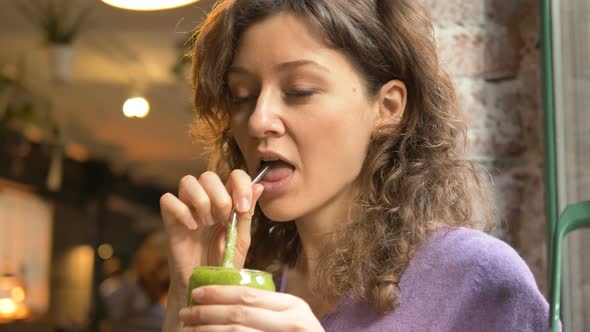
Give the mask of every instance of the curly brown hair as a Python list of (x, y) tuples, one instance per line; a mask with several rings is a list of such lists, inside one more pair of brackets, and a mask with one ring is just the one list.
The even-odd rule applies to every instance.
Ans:
[[(399, 79), (407, 85), (408, 99), (404, 114), (399, 124), (381, 127), (373, 133), (358, 183), (360, 189), (354, 205), (357, 209), (351, 221), (337, 234), (335, 249), (326, 252), (318, 266), (316, 287), (324, 295), (334, 299), (349, 291), (353, 299), (372, 302), (381, 313), (391, 310), (398, 306), (400, 295), (398, 284), (403, 273), (416, 249), (431, 232), (444, 226), (460, 226), (491, 225), (492, 215), (485, 178), (477, 165), (460, 157), (465, 144), (465, 128), (457, 103), (455, 89), (448, 75), (439, 64), (430, 16), (417, 0), (227, 0), (218, 3), (198, 30), (193, 57), (193, 81), (197, 114), (192, 134), (206, 145), (211, 155), (210, 168), (223, 175), (236, 168), (245, 168), (244, 160), (229, 130), (227, 71), (232, 62), (237, 43), (242, 33), (251, 25), (277, 13), (289, 13), (302, 18), (319, 32), (329, 46), (344, 53), (365, 79), (367, 94), (376, 96), (381, 86), (390, 80)], [(273, 223), (258, 210), (253, 218), (252, 241), (246, 264), (250, 268), (264, 269), (283, 264), (294, 266), (302, 250), (295, 223)], [(479, 224), (472, 212), (478, 208)]]

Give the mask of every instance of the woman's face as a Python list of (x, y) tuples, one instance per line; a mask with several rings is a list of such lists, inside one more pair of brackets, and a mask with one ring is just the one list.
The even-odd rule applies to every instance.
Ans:
[(319, 213), (328, 209), (344, 209), (350, 206), (353, 190), (353, 184), (360, 172), (379, 111), (377, 101), (367, 96), (364, 80), (344, 54), (327, 47), (318, 34), (311, 30), (305, 22), (293, 15), (279, 14), (264, 20), (248, 28), (241, 37), (233, 62), (228, 74), (228, 83), (231, 96), (231, 131), (245, 159), (249, 173), (253, 176), (261, 166), (261, 160), (278, 158), (282, 162), (275, 162), (272, 169), (262, 180), (265, 190), (259, 202), (263, 212), (270, 220), (281, 221), (294, 220)]

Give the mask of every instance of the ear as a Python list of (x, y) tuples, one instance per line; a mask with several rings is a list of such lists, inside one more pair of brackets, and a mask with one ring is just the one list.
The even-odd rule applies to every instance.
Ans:
[(398, 124), (401, 120), (407, 104), (407, 90), (405, 84), (399, 80), (391, 80), (383, 85), (380, 90), (378, 97), (378, 105), (379, 113), (377, 116), (376, 127), (388, 124)]

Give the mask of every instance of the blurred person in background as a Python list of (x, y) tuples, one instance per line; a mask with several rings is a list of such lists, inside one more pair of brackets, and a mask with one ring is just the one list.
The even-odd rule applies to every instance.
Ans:
[(169, 280), (169, 274), (166, 251), (167, 247), (165, 234), (161, 232), (155, 232), (149, 234), (141, 244), (135, 255), (132, 267), (127, 271), (120, 273), (115, 272), (101, 284), (100, 291), (108, 314), (109, 322), (107, 329), (114, 332), (155, 331), (160, 331), (163, 323)]

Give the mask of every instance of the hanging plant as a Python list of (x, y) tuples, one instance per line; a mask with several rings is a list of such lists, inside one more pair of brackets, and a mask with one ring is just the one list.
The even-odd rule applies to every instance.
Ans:
[(69, 0), (49, 0), (45, 1), (39, 0), (33, 0), (23, 1), (19, 0), (16, 4), (18, 8), (26, 19), (27, 19), (40, 30), (44, 37), (45, 41), (51, 44), (71, 44), (80, 33), (88, 26), (90, 15), (94, 8), (89, 6), (81, 9), (75, 9), (74, 6), (75, 1)]
[(53, 79), (58, 82), (67, 82), (71, 80), (73, 76), (74, 60), (74, 52), (72, 44), (75, 39), (88, 25), (90, 15), (94, 7), (88, 7), (81, 9), (75, 9), (74, 6), (75, 1), (69, 0), (28, 0), (15, 2), (17, 6), (25, 17), (40, 30), (45, 40), (49, 45), (50, 65)]

